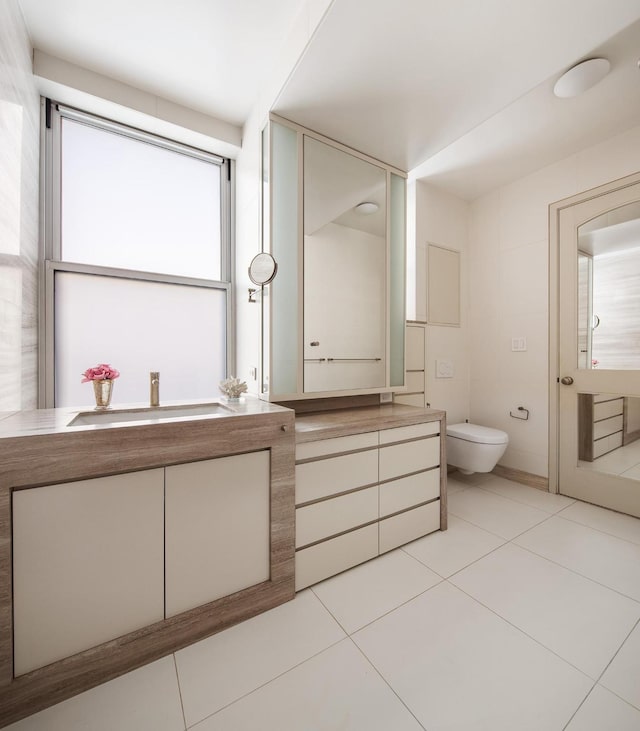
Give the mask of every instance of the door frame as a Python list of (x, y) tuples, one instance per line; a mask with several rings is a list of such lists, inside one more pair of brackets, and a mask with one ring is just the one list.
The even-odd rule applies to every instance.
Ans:
[(640, 172), (638, 172), (574, 195), (551, 204), (549, 208), (549, 374), (549, 433), (548, 452), (549, 492), (558, 493), (559, 489), (559, 385), (560, 373), (559, 352), (560, 318), (559, 305), (560, 270), (559, 266), (560, 244), (560, 212), (567, 208), (631, 186), (640, 183)]

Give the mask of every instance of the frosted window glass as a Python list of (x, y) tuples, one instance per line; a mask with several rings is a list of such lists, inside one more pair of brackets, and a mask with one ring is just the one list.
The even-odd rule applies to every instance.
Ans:
[(406, 304), (405, 291), (406, 273), (405, 269), (406, 241), (406, 205), (405, 201), (406, 189), (405, 179), (391, 173), (390, 178), (390, 386), (404, 386), (405, 370), (405, 332)]
[(62, 119), (61, 217), (62, 259), (71, 262), (218, 280), (221, 276), (220, 165), (67, 119)]
[(297, 379), (299, 330), (298, 313), (298, 251), (299, 247), (298, 224), (298, 136), (296, 132), (282, 125), (272, 123), (272, 253), (278, 263), (278, 274), (271, 286), (272, 308), (272, 347), (271, 392), (281, 394), (297, 393), (298, 388)]
[(94, 406), (92, 384), (81, 384), (81, 372), (102, 362), (109, 363), (120, 371), (121, 375), (115, 382), (112, 405), (149, 401), (149, 371), (160, 371), (160, 402), (185, 399), (207, 399), (219, 397), (218, 383), (226, 377), (226, 291), (217, 289), (62, 272), (56, 272), (55, 279), (55, 370), (56, 389), (55, 406)]

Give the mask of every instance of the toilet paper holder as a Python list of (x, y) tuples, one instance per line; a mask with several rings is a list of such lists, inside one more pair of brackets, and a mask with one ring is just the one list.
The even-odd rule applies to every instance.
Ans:
[(517, 414), (510, 410), (510, 416), (517, 419), (524, 420), (528, 420), (530, 411), (522, 406), (517, 406)]

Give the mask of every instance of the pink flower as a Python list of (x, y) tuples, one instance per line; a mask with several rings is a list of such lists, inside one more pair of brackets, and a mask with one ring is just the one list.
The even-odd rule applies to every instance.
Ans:
[(113, 368), (108, 364), (102, 364), (98, 364), (96, 367), (87, 369), (83, 374), (83, 379), (80, 381), (83, 383), (95, 380), (114, 380), (120, 376), (120, 372)]

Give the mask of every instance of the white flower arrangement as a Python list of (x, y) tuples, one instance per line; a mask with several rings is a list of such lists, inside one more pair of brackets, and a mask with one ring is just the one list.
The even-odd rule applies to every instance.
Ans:
[(235, 399), (240, 397), (243, 393), (247, 392), (248, 388), (246, 382), (242, 381), (236, 377), (230, 377), (220, 383), (219, 386), (220, 390), (226, 397)]

